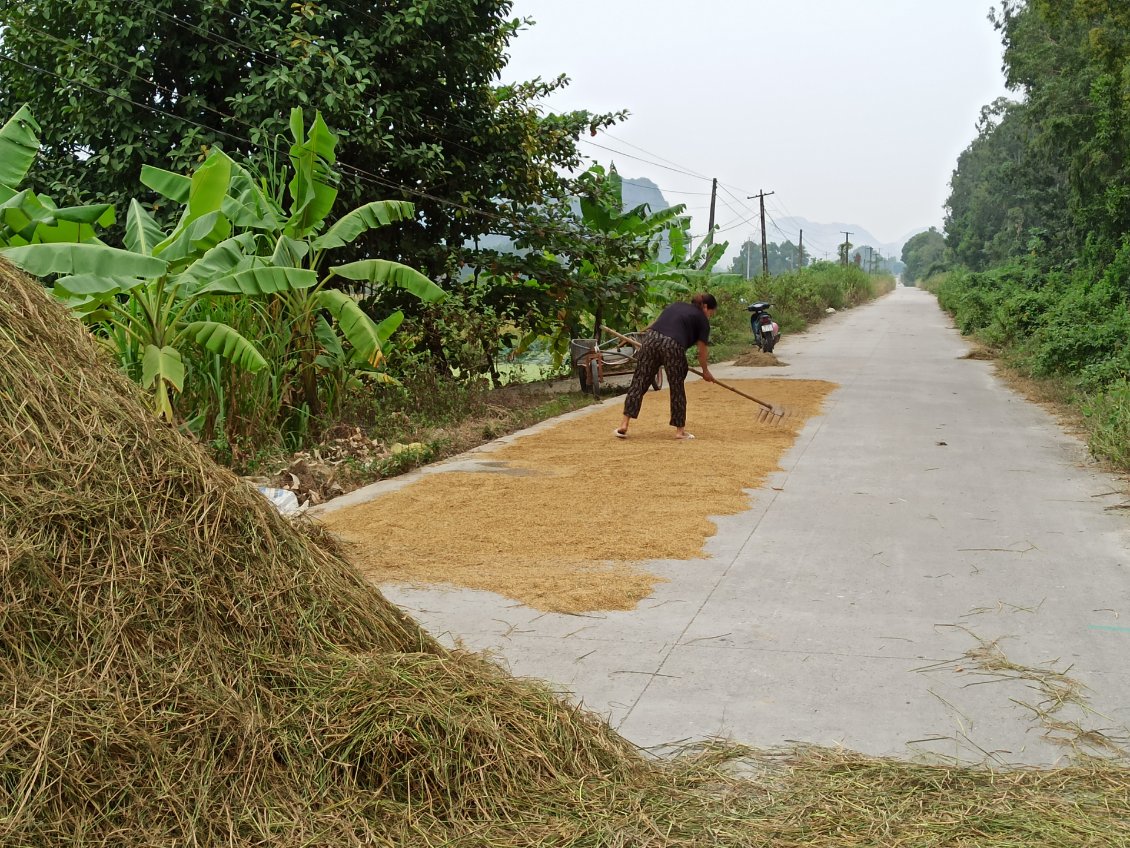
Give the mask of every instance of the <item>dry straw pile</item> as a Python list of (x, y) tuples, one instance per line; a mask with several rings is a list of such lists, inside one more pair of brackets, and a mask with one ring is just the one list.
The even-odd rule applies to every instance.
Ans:
[(762, 761), (757, 784), (727, 777), (724, 766), (740, 752), (723, 748), (661, 765), (644, 760), (596, 719), (561, 703), (540, 687), (511, 679), (483, 660), (442, 650), (343, 563), (285, 524), (258, 495), (148, 415), (130, 384), (102, 362), (96, 346), (39, 287), (0, 263), (0, 752), (0, 846), (375, 846), (958, 845), (979, 846), (1118, 845), (1130, 842), (1127, 772), (1112, 766), (1004, 774), (907, 765), (815, 750)]

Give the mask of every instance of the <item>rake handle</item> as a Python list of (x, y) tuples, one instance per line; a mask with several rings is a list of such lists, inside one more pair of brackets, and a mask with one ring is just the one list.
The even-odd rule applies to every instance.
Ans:
[[(742, 391), (715, 378), (713, 382), (717, 385), (756, 403), (771, 412), (774, 412), (774, 406), (758, 399)], [(702, 372), (694, 368), (688, 368), (689, 371), (701, 377), (703, 376)]]
[[(719, 386), (756, 403), (772, 413), (776, 414), (776, 410), (772, 405), (758, 399), (734, 387), (720, 381), (715, 378), (714, 383)], [(603, 329), (622, 341), (626, 342), (638, 348), (642, 345), (637, 341), (621, 334), (604, 325)], [(688, 371), (702, 377), (702, 372), (692, 367)]]

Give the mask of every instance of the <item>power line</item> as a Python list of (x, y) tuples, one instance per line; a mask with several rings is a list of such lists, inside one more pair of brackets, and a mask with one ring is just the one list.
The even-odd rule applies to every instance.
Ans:
[(275, 54), (262, 52), (243, 44), (221, 36), (216, 36), (189, 23), (181, 20), (154, 7), (136, 0), (124, 0), (128, 3), (138, 8), (145, 9), (182, 27), (214, 43), (221, 44), (243, 50), (247, 53), (287, 64), (293, 68), (295, 66), (288, 60)]
[[(84, 82), (59, 75), (9, 56), (0, 57), (31, 70), (147, 110), (253, 147), (269, 149), (246, 138), (169, 111)], [(295, 63), (284, 56), (255, 49), (219, 35), (215, 35), (188, 22), (137, 0), (125, 0), (136, 8), (147, 10), (181, 28), (219, 46), (241, 50), (249, 56), (263, 58), (295, 68)], [(153, 87), (176, 102), (178, 94), (151, 79), (145, 79), (104, 58), (41, 29), (24, 24), (23, 26), (71, 49), (76, 49), (131, 79)], [(493, 214), (383, 179), (343, 162), (338, 168), (342, 171), (353, 171), (358, 179), (365, 175), (368, 180), (465, 211), (489, 217)], [(682, 167), (672, 167), (583, 139), (578, 140), (609, 152), (697, 179), (709, 179)], [(254, 131), (260, 127), (201, 102), (198, 108)], [(479, 152), (429, 129), (425, 134), (471, 153)], [(652, 183), (661, 193), (705, 197), (709, 192), (696, 192), (667, 189)], [(608, 138), (659, 158), (663, 157), (602, 131)], [(253, 18), (238, 12), (224, 9), (223, 13), (254, 22)], [(623, 180), (628, 183), (643, 187), (652, 187), (633, 180)], [(375, 22), (380, 22), (363, 10), (357, 10)], [(499, 221), (517, 220), (495, 215)], [(457, 121), (451, 121), (453, 125), (469, 129)]]
[[(560, 228), (551, 224), (525, 219), (517, 215), (505, 215), (492, 211), (477, 208), (435, 195), (421, 189), (403, 185), (347, 163), (337, 162), (336, 169), (343, 174), (350, 173), (357, 182), (379, 187), (430, 200), (438, 204), (514, 227), (524, 227), (535, 232), (566, 234), (589, 243), (601, 243), (609, 240), (598, 234)], [(269, 151), (278, 156), (289, 155), (269, 145), (254, 142), (247, 138), (203, 124), (188, 117), (177, 115), (155, 106), (135, 101), (123, 95), (103, 89), (82, 81), (68, 78), (56, 73), (0, 53), (0, 59), (63, 82), (79, 86), (98, 94), (128, 103), (134, 106), (233, 140), (249, 147)]]
[(652, 181), (645, 183), (639, 181), (621, 177), (622, 183), (634, 185), (645, 188), (655, 188), (664, 194), (673, 194), (693, 196), (709, 196), (710, 192), (694, 192), (673, 190), (662, 187)]
[[(632, 148), (669, 164), (684, 169), (690, 174), (689, 167), (673, 161), (653, 152), (647, 150), (632, 143), (612, 135), (607, 130), (601, 129), (601, 134), (618, 143), (626, 145)], [(705, 180), (710, 178), (700, 174), (691, 174)]]
[(582, 138), (578, 141), (605, 150), (626, 158), (633, 159), (648, 164), (698, 179), (709, 179), (687, 171), (662, 164), (607, 147), (587, 139)]

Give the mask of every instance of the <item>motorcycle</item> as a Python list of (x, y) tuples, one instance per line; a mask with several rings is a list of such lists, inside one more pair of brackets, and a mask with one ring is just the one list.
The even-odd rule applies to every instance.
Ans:
[(751, 328), (753, 333), (755, 345), (764, 353), (771, 353), (780, 336), (780, 327), (772, 318), (768, 311), (772, 304), (767, 302), (758, 302), (745, 307), (751, 314)]

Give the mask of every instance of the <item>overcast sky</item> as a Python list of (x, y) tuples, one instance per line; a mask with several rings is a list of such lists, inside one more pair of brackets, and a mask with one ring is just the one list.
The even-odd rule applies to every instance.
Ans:
[[(774, 190), (765, 205), (774, 219), (792, 215), (823, 223), (844, 222), (863, 226), (883, 242), (896, 242), (915, 229), (942, 224), (948, 184), (959, 153), (970, 143), (981, 107), (1006, 92), (1001, 69), (1001, 41), (987, 18), (991, 0), (611, 0), (514, 0), (513, 15), (537, 21), (512, 42), (506, 81), (568, 74), (572, 85), (548, 102), (552, 110), (631, 111), (628, 121), (581, 145), (585, 153), (606, 164), (612, 159), (625, 177), (647, 177), (660, 185), (670, 203), (687, 202), (697, 234), (705, 231), (711, 176), (723, 183), (715, 219), (733, 246), (751, 235), (759, 222), (742, 223), (757, 206), (747, 195)], [(630, 159), (629, 154), (667, 167)], [(622, 151), (617, 155), (594, 144)]]

